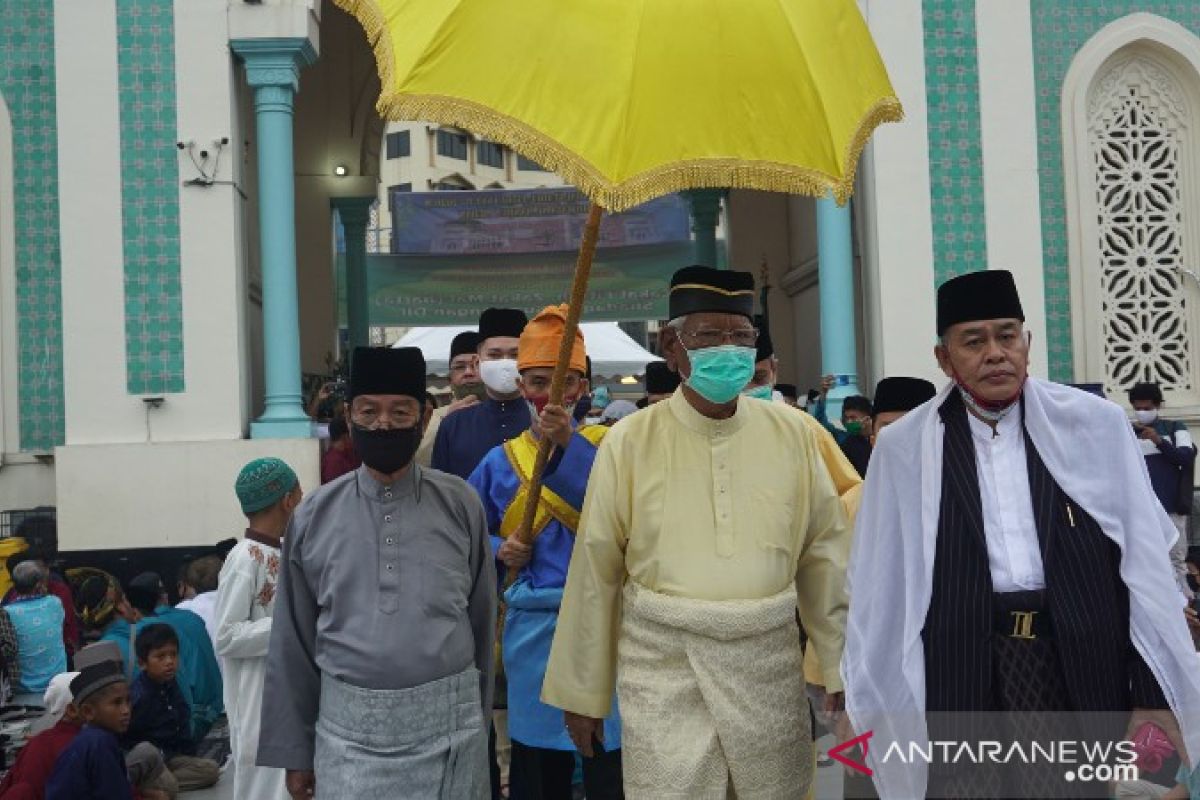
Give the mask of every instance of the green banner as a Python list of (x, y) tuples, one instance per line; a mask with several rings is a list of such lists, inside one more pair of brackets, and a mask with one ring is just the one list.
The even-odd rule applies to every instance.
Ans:
[[(371, 254), (367, 258), (370, 325), (375, 326), (473, 325), (483, 310), (489, 307), (521, 308), (532, 314), (547, 305), (567, 302), (577, 255), (566, 252), (456, 257)], [(667, 290), (672, 272), (696, 261), (690, 241), (667, 244), (616, 248), (598, 251), (592, 269), (583, 319), (591, 321), (662, 319), (667, 315)], [(345, 324), (345, 254), (338, 254), (339, 319)]]

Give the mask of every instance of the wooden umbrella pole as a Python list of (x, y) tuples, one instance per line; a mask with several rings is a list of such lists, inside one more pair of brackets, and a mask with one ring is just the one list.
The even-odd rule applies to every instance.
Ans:
[[(549, 404), (561, 405), (573, 347), (583, 309), (593, 258), (595, 253), (603, 210), (599, 205), (592, 203), (585, 226), (576, 265), (564, 331), (551, 383)], [(540, 441), (521, 523), (515, 535), (520, 544), (528, 544), (533, 540), (532, 530), (542, 490), (542, 477), (554, 444), (544, 437)], [(517, 571), (509, 569), (507, 583), (511, 583)]]

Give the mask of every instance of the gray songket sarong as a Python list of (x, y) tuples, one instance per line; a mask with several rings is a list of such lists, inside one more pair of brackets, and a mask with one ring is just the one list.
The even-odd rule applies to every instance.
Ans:
[(357, 688), (322, 673), (319, 715), (315, 730), (316, 799), (395, 800), (406, 798), (425, 800), (482, 800), (490, 796), (486, 729), (483, 721), (478, 670), (472, 667), (460, 673), (408, 689), (380, 690)]

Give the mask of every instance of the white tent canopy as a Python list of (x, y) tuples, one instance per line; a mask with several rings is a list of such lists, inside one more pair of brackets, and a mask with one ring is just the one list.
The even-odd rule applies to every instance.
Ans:
[[(613, 378), (643, 374), (647, 363), (662, 360), (641, 346), (618, 327), (617, 322), (594, 322), (580, 324), (588, 355), (592, 358), (594, 378)], [(423, 352), (429, 375), (448, 376), (448, 358), (451, 342), (456, 335), (475, 328), (463, 326), (414, 327), (396, 342), (392, 347), (417, 347)]]

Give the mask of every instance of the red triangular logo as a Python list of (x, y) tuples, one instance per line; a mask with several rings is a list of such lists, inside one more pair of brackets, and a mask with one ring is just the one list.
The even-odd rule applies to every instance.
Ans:
[(862, 756), (865, 762), (868, 752), (868, 741), (873, 735), (873, 731), (869, 731), (833, 747), (828, 752), (829, 757), (850, 768), (863, 773), (869, 776), (873, 776), (873, 771), (863, 763), (852, 760), (841, 753), (860, 745), (862, 749)]

